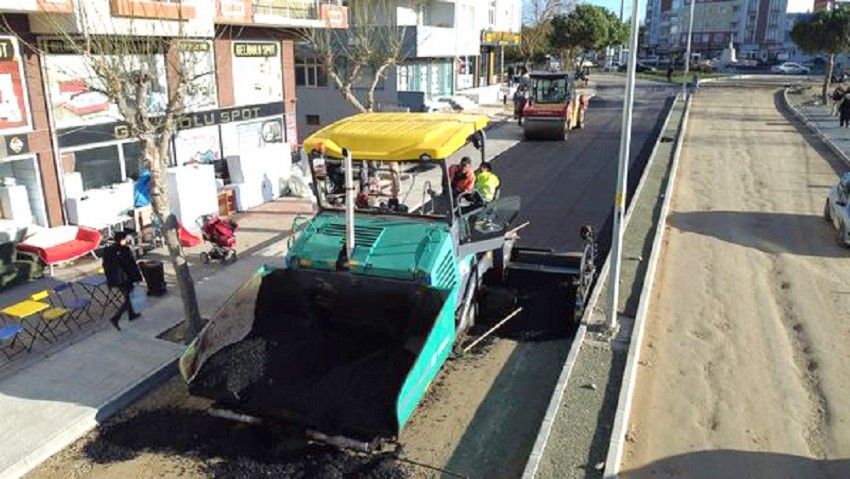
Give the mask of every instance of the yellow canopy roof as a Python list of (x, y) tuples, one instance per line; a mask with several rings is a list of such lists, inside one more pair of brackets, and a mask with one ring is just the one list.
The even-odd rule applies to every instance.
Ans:
[(362, 113), (340, 120), (317, 131), (305, 140), (303, 146), (305, 152), (318, 151), (320, 144), (324, 146), (326, 155), (330, 157), (343, 158), (342, 149), (347, 148), (355, 160), (401, 161), (417, 161), (425, 153), (435, 160), (443, 160), (465, 145), (470, 135), (484, 128), (490, 120), (484, 115), (449, 113), (444, 114), (426, 113)]

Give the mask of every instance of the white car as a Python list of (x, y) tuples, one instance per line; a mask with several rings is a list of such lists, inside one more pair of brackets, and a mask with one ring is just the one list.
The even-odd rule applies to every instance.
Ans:
[(798, 63), (792, 62), (785, 62), (781, 64), (771, 67), (771, 71), (774, 73), (789, 74), (799, 74), (808, 75), (811, 70), (807, 67), (803, 66)]
[(830, 221), (837, 230), (838, 243), (843, 246), (850, 246), (850, 230), (847, 229), (850, 224), (850, 215), (848, 212), (848, 201), (850, 198), (850, 172), (846, 172), (841, 178), (837, 184), (830, 189), (826, 199), (824, 210), (824, 216), (827, 221)]

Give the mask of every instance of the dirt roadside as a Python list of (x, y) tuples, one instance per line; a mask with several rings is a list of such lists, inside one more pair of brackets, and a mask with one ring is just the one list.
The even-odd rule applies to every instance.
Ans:
[(822, 218), (825, 194), (843, 167), (823, 156), (825, 150), (777, 109), (775, 89), (704, 88), (695, 99), (675, 192), (639, 368), (622, 477), (677, 477), (700, 478), (737, 477), (850, 477), (850, 411), (845, 406), (850, 384), (850, 371), (845, 367), (850, 351), (846, 346), (850, 335), (849, 251), (838, 246), (834, 229)]

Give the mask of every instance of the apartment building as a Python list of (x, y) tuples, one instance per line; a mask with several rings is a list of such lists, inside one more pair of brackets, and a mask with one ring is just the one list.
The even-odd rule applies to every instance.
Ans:
[[(789, 55), (789, 47), (786, 41), (789, 24), (788, 0), (696, 0), (694, 11), (692, 50), (708, 58), (718, 57), (731, 40), (737, 49), (739, 58), (761, 59), (765, 60), (779, 58)], [(690, 16), (690, 0), (651, 0), (648, 5), (646, 22), (649, 32), (647, 38), (647, 48), (659, 54), (682, 54), (687, 44)]]
[[(521, 0), (430, 0), (426, 2), (399, 0), (386, 15), (385, 24), (396, 26), (404, 38), (405, 59), (397, 66), (386, 71), (375, 92), (376, 110), (400, 110), (421, 111), (427, 101), (454, 94), (459, 91), (486, 87), (497, 84), (503, 69), (503, 51), (506, 46), (518, 43), (521, 26)], [(355, 113), (355, 108), (348, 104), (329, 82), (321, 66), (312, 56), (309, 46), (305, 45), (297, 51), (296, 74), (298, 104), (298, 129), (303, 138), (323, 126)], [(372, 82), (372, 72), (366, 72), (355, 86), (354, 93), (358, 98), (365, 98), (366, 86)]]
[[(199, 81), (186, 102), (187, 111), (171, 148), (171, 164), (220, 163), (229, 155), (240, 155), (243, 164), (275, 154), (297, 143), (294, 43), (301, 28), (347, 28), (347, 9), (336, 1), (321, 0), (17, 0), (1, 2), (0, 62), (0, 240), (14, 239), (29, 226), (52, 226), (68, 223), (100, 227), (107, 216), (132, 207), (122, 192), (117, 202), (115, 192), (133, 188), (127, 179), (141, 168), (142, 153), (119, 114), (117, 106), (91, 86), (93, 77), (86, 59), (55, 31), (108, 43), (126, 42), (131, 39), (163, 40), (136, 42), (145, 46), (126, 56), (149, 71), (156, 79), (146, 104), (152, 112), (164, 107), (169, 88), (177, 88), (173, 63), (190, 61)], [(172, 51), (167, 40), (174, 37), (187, 38), (180, 52)], [(242, 192), (256, 198), (257, 194), (244, 187)]]

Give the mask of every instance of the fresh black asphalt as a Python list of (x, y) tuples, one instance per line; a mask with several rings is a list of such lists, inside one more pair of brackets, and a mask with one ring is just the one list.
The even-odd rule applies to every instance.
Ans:
[[(609, 248), (619, 152), (624, 90), (624, 81), (598, 81), (595, 97), (591, 100), (586, 129), (570, 131), (567, 141), (522, 141), (497, 157), (494, 167), (502, 182), (501, 197), (520, 195), (522, 200), (520, 217), (514, 224), (530, 221), (530, 225), (521, 231), (520, 246), (552, 249), (556, 251), (578, 251), (582, 242), (578, 232), (582, 225), (591, 225), (599, 231), (599, 258), (603, 258)], [(630, 198), (636, 187), (658, 135), (673, 97), (680, 89), (657, 82), (638, 81), (635, 95), (628, 189)], [(512, 138), (521, 136), (521, 128), (512, 122), (491, 133), (490, 137)]]

